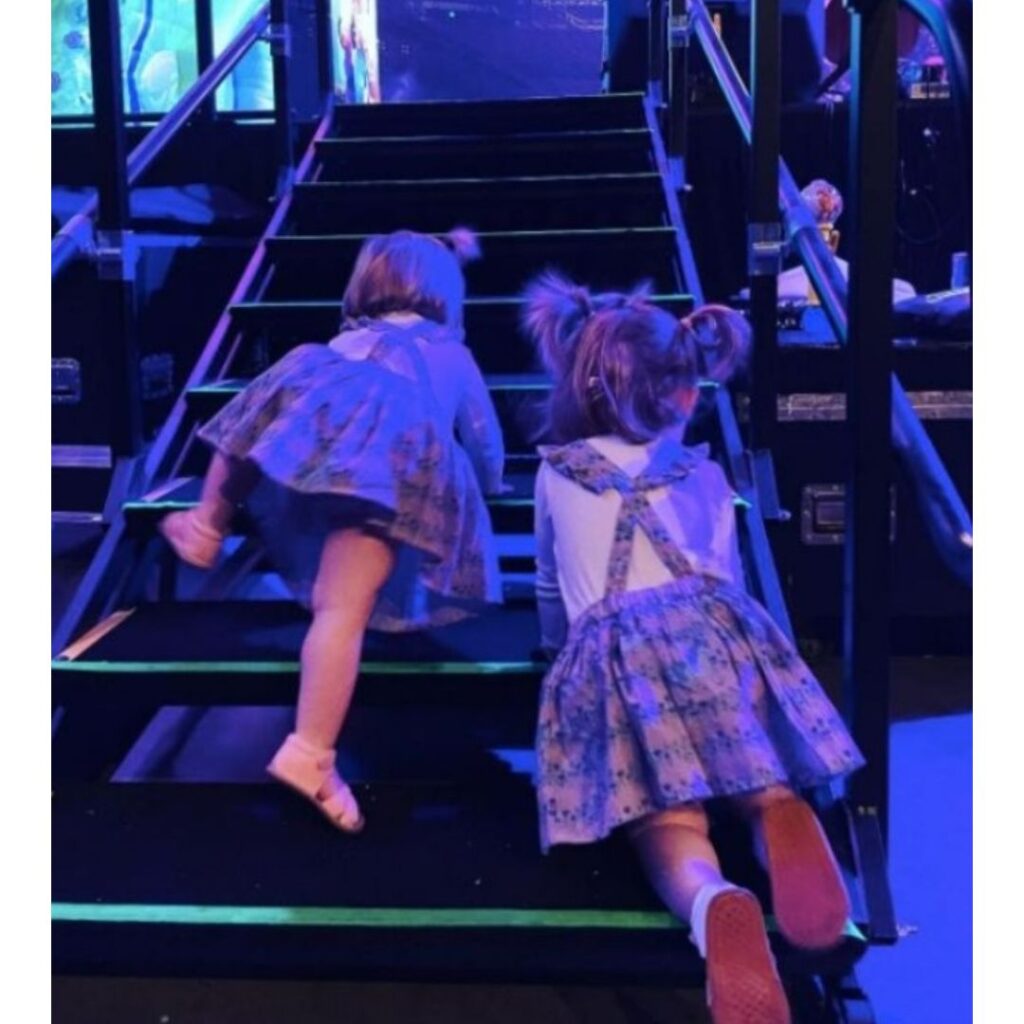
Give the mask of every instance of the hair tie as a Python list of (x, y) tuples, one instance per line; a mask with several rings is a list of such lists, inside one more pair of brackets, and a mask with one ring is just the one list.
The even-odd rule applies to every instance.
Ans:
[(693, 338), (695, 344), (704, 349), (716, 349), (720, 343), (717, 326), (714, 322), (708, 323), (706, 319), (701, 317), (697, 314), (692, 314), (681, 319), (681, 325)]
[(585, 317), (593, 316), (595, 309), (589, 291), (583, 287), (575, 286), (570, 293), (572, 299), (581, 309)]

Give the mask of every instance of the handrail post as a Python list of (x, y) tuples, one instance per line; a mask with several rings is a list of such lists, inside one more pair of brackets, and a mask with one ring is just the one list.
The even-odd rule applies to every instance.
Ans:
[(686, 183), (686, 161), (688, 137), (689, 103), (689, 84), (690, 22), (689, 0), (670, 0), (668, 98), (668, 111), (666, 131), (666, 146), (669, 158), (678, 168), (677, 188), (685, 193)]
[(294, 172), (294, 120), (292, 114), (289, 61), (291, 53), (291, 24), (289, 0), (270, 0), (270, 18), (269, 33), (273, 65), (273, 78), (275, 101), (275, 142), (278, 167), (276, 198), (280, 199), (291, 186)]
[[(214, 60), (214, 32), (212, 6), (212, 0), (195, 0), (194, 7), (195, 12), (197, 68), (199, 76), (208, 69)], [(211, 94), (203, 103), (199, 111), (199, 116), (206, 120), (212, 120), (216, 113), (215, 94)]]
[(331, 35), (332, 27), (331, 23), (330, 0), (316, 0), (316, 20), (319, 84), (321, 99), (324, 103), (328, 102), (333, 95), (334, 86), (333, 49)]
[(891, 459), (892, 283), (894, 263), (897, 145), (897, 0), (845, 0), (852, 13), (852, 85), (850, 139), (850, 257), (847, 417), (852, 458), (846, 496), (846, 530), (844, 596), (844, 691), (854, 736), (862, 749), (870, 751), (869, 763), (851, 780), (851, 794), (862, 813), (877, 813), (883, 839), (887, 835), (889, 752), (889, 648), (891, 569), (890, 514)]
[(109, 436), (112, 450), (117, 457), (135, 455), (141, 447), (142, 425), (138, 354), (135, 335), (134, 292), (136, 252), (131, 233), (123, 99), (123, 81), (118, 0), (88, 0), (96, 145), (98, 208), (96, 223), (96, 255), (100, 286), (104, 350), (97, 361), (96, 375), (109, 419)]
[(661, 112), (665, 94), (667, 6), (667, 0), (648, 0), (648, 92), (654, 101), (661, 121)]
[(778, 275), (781, 269), (783, 234), (779, 211), (779, 172), (781, 117), (781, 0), (754, 0), (751, 29), (752, 139), (748, 236), (748, 273), (750, 278), (751, 316), (754, 337), (750, 421), (750, 447), (772, 448), (777, 411), (777, 329)]

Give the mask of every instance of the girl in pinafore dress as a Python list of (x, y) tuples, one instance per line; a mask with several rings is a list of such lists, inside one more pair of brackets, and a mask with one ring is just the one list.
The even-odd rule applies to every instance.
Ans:
[(861, 766), (862, 756), (817, 682), (770, 617), (744, 590), (731, 488), (704, 448), (684, 447), (681, 438), (698, 399), (698, 377), (726, 381), (745, 355), (749, 332), (740, 315), (721, 307), (704, 307), (680, 322), (650, 303), (644, 293), (596, 295), (550, 274), (529, 288), (524, 322), (554, 380), (548, 423), (558, 446), (544, 448), (536, 486), (537, 590), (543, 644), (555, 658), (543, 684), (537, 735), (537, 784), (542, 846), (594, 842), (625, 825), (655, 890), (673, 913), (690, 925), (692, 939), (707, 961), (708, 995), (715, 1024), (780, 1024), (789, 1020), (788, 1005), (770, 953), (758, 899), (722, 879), (703, 804), (714, 798), (728, 798), (752, 824), (756, 848), (770, 876), (774, 912), (784, 936), (805, 949), (829, 948), (840, 940), (849, 912), (847, 895), (832, 852), (812, 810), (794, 790), (828, 782)]
[(302, 344), (256, 379), (199, 432), (215, 451), (197, 508), (165, 518), (161, 532), (183, 560), (204, 569), (214, 564), (238, 504), (244, 501), (277, 570), (314, 615), (301, 650), (301, 676), (295, 728), (267, 767), (270, 774), (312, 801), (342, 831), (357, 832), (364, 822), (354, 795), (335, 770), (335, 747), (354, 689), (366, 627), (398, 631), (450, 624), (502, 599), (490, 519), (481, 493), (502, 490), (504, 453), (499, 421), (480, 371), (463, 341), (462, 318), (465, 287), (461, 264), (479, 254), (472, 233), (460, 228), (442, 239), (406, 231), (368, 239), (360, 252), (343, 300), (343, 332), (328, 344)]

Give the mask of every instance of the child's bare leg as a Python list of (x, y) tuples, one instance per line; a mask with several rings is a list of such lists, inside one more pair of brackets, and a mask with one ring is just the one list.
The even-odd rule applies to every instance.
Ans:
[(358, 672), (364, 634), (379, 592), (390, 574), (395, 556), (389, 544), (356, 530), (342, 530), (331, 534), (325, 543), (312, 596), (313, 620), (302, 647), (300, 688), (295, 731), (286, 740), (269, 767), (270, 773), (315, 802), (330, 820), (342, 830), (353, 832), (361, 830), (363, 818), (352, 792), (334, 769), (334, 748), (352, 698)]
[(773, 908), (781, 931), (794, 945), (813, 950), (830, 948), (840, 942), (850, 911), (848, 895), (829, 843), (813, 810), (796, 792), (785, 786), (774, 786), (734, 798), (734, 804), (750, 822), (756, 851), (771, 880)]
[(630, 830), (631, 841), (641, 860), (652, 886), (672, 913), (683, 921), (690, 922), (694, 899), (705, 885), (724, 883), (718, 859), (709, 837), (707, 816), (700, 804), (690, 804), (649, 815), (632, 826)]
[(330, 535), (325, 544), (312, 597), (313, 620), (302, 647), (300, 688), (295, 731), (310, 743), (322, 748), (334, 748), (350, 704), (358, 672), (364, 634), (380, 590), (390, 575), (394, 564), (394, 552), (386, 542), (357, 530), (341, 530)]
[(788, 1006), (767, 941), (760, 905), (752, 894), (727, 883), (722, 876), (717, 856), (709, 839), (707, 816), (700, 805), (689, 804), (651, 815), (631, 827), (631, 839), (659, 896), (676, 916), (690, 923), (693, 940), (707, 961), (707, 983), (709, 1003), (714, 1024), (790, 1024)]

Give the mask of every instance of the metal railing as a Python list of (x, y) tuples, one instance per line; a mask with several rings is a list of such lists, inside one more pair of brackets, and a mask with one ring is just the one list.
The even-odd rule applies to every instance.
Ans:
[[(127, 157), (126, 166), (127, 185), (134, 185), (193, 115), (197, 112), (258, 41), (262, 40), (270, 23), (270, 3), (265, 3), (224, 50), (209, 65), (172, 108), (159, 121)], [(76, 214), (72, 216), (54, 237), (51, 244), (51, 278), (56, 277), (84, 249), (88, 247), (92, 231), (92, 221), (99, 207), (99, 195), (89, 199)]]
[[(892, 375), (892, 437), (894, 447), (913, 478), (931, 534), (944, 561), (962, 582), (971, 581), (973, 533), (971, 518), (933, 444), (924, 429), (896, 375)], [(849, 340), (848, 284), (820, 232), (784, 159), (779, 161), (779, 201), (790, 243), (805, 267), (838, 340), (845, 345)], [(752, 141), (751, 97), (726, 47), (717, 32), (703, 0), (689, 0), (694, 31), (746, 142)]]

